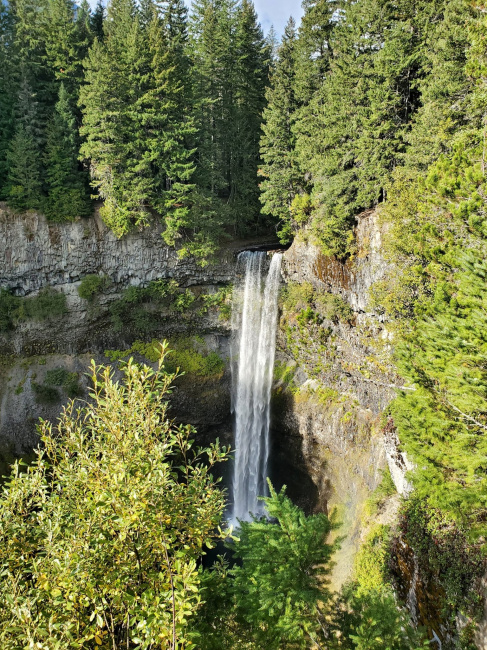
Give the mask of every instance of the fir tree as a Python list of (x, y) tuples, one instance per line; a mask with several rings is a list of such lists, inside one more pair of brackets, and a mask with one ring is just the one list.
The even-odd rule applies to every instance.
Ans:
[(14, 133), (15, 125), (15, 117), (14, 113), (16, 93), (18, 81), (17, 76), (18, 62), (14, 45), (14, 26), (12, 13), (7, 6), (0, 2), (0, 198), (5, 198), (5, 186), (8, 168), (7, 155), (10, 143)]
[(91, 15), (90, 22), (90, 30), (95, 38), (99, 39), (97, 41), (102, 41), (104, 37), (104, 26), (103, 28), (106, 12), (102, 0), (98, 0), (95, 8)]
[(186, 53), (187, 39), (186, 9), (180, 0), (171, 0), (162, 17), (154, 14), (148, 36), (151, 61), (151, 81), (149, 91), (141, 100), (149, 109), (151, 130), (148, 142), (148, 154), (154, 166), (155, 174), (152, 192), (152, 205), (165, 217), (164, 239), (173, 246), (185, 234), (190, 235), (192, 229), (191, 216), (191, 197), (195, 188), (191, 180), (194, 172), (193, 151), (189, 146), (195, 131), (190, 102), (189, 60)]
[(243, 233), (251, 226), (255, 226), (259, 212), (259, 192), (257, 180), (257, 172), (260, 156), (259, 152), (260, 128), (265, 101), (265, 89), (267, 84), (270, 59), (270, 52), (257, 19), (253, 4), (248, 0), (244, 0), (237, 10), (235, 36), (235, 76), (234, 99), (235, 105), (233, 125), (233, 131), (230, 135), (232, 144), (230, 175), (230, 194), (232, 208), (235, 212), (234, 226), (236, 233)]
[(278, 57), (271, 79), (271, 83), (266, 95), (268, 104), (263, 113), (263, 134), (261, 140), (261, 150), (262, 162), (260, 174), (264, 179), (261, 184), (262, 213), (273, 216), (278, 222), (280, 239), (284, 242), (288, 241), (291, 235), (290, 218), (290, 208), (295, 196), (301, 189), (302, 179), (295, 159), (293, 126), (296, 114), (297, 103), (295, 96), (295, 53), (296, 31), (294, 22), (291, 18), (286, 27), (282, 42), (278, 52)]
[(6, 193), (9, 204), (18, 209), (31, 209), (40, 207), (42, 194), (41, 167), (41, 146), (43, 135), (39, 119), (37, 101), (26, 79), (23, 79), (21, 87), (16, 111), (17, 117), (15, 133), (10, 145), (7, 158), (8, 166)]
[(320, 608), (325, 608), (330, 595), (324, 583), (324, 578), (330, 569), (330, 560), (335, 547), (325, 542), (333, 526), (324, 514), (307, 517), (285, 495), (284, 489), (278, 494), (269, 482), (270, 497), (264, 499), (271, 521), (255, 519), (251, 522), (240, 522), (239, 542), (232, 546), (236, 558), (242, 563), (234, 571), (234, 589), (238, 616), (251, 629), (254, 642), (259, 647), (274, 648), (278, 650), (283, 647), (308, 648), (320, 639), (323, 621)]
[(81, 155), (91, 162), (92, 185), (104, 201), (101, 211), (102, 217), (118, 236), (125, 234), (131, 227), (148, 223), (148, 201), (152, 185), (149, 159), (143, 155), (146, 148), (144, 123), (145, 107), (140, 105), (140, 100), (146, 91), (149, 80), (149, 57), (147, 43), (136, 16), (136, 5), (130, 0), (114, 0), (109, 6), (105, 27), (106, 35), (103, 43), (95, 40), (86, 62), (85, 84), (80, 90), (80, 104), (83, 114), (83, 124), (79, 132), (86, 138), (81, 147)]
[(56, 105), (54, 115), (48, 127), (45, 159), (46, 175), (47, 197), (44, 202), (44, 210), (48, 219), (59, 221), (89, 214), (90, 209), (86, 187), (86, 178), (84, 173), (78, 171), (78, 161), (77, 132), (73, 110), (70, 104), (68, 95), (63, 84), (60, 84), (59, 99)]

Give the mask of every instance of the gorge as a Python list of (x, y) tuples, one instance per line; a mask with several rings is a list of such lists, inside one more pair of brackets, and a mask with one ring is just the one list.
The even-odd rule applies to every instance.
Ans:
[(5, 650), (299, 650), (483, 650), (487, 648), (487, 15), (482, 0), (304, 0), (300, 25), (290, 18), (281, 35), (264, 31), (251, 0), (99, 0), (0, 0), (0, 477), (0, 649)]
[[(401, 383), (390, 368), (386, 373), (380, 361), (381, 341), (388, 342), (381, 317), (368, 309), (366, 295), (387, 268), (381, 256), (381, 230), (375, 213), (361, 216), (355, 236), (364, 253), (351, 265), (325, 258), (315, 246), (298, 241), (287, 251), (270, 256), (264, 252), (239, 252), (251, 242), (240, 242), (223, 251), (217, 263), (201, 271), (189, 261), (179, 262), (150, 229), (140, 237), (118, 243), (98, 220), (48, 226), (42, 215), (18, 216), (0, 240), (7, 266), (2, 277), (3, 286), (32, 297), (50, 286), (67, 297), (68, 312), (59, 317), (19, 322), (14, 331), (2, 335), (1, 438), (4, 460), (29, 451), (36, 443), (35, 424), (39, 416), (55, 421), (66, 394), (61, 387), (54, 402), (44, 402), (34, 386), (45, 384), (53, 370), (76, 374), (83, 394), (89, 357), (110, 363), (103, 350), (115, 344), (147, 362), (144, 348), (132, 345), (142, 337), (145, 341), (166, 338), (175, 344), (182, 335), (194, 354), (218, 354), (225, 362), (224, 369), (201, 376), (191, 370), (178, 380), (170, 403), (176, 420), (195, 424), (200, 441), (210, 441), (217, 437), (237, 448), (235, 466), (248, 466), (250, 456), (256, 469), (236, 469), (233, 489), (237, 495), (251, 485), (251, 502), (241, 496), (233, 516), (246, 519), (249, 511), (259, 513), (255, 497), (263, 494), (264, 465), (269, 454), (269, 473), (276, 488), (286, 483), (290, 496), (309, 512), (338, 510), (343, 523), (339, 534), (344, 536), (331, 580), (337, 590), (350, 576), (354, 557), (371, 527), (362, 520), (368, 501), (381, 481), (384, 468), (389, 468), (399, 494), (405, 494), (408, 462), (398, 447), (397, 434), (382, 425), (379, 416)], [(222, 286), (235, 282), (231, 321), (217, 316), (222, 303), (202, 311), (200, 298), (181, 312), (174, 311), (174, 296), (142, 305), (157, 329), (141, 332), (130, 314), (139, 304), (125, 302), (123, 335), (115, 333), (111, 309), (130, 287), (143, 289), (155, 280), (177, 279), (179, 292), (189, 291), (195, 296), (216, 295)], [(426, 574), (415, 580), (420, 609), (415, 614), (441, 638), (449, 633), (429, 596), (435, 578)], [(111, 280), (93, 302), (79, 298), (77, 290), (84, 276), (94, 273)], [(397, 577), (405, 594), (412, 589), (415, 561), (409, 550), (397, 556)], [(242, 433), (258, 436), (265, 431), (271, 417), (268, 445), (253, 442), (246, 448), (234, 443), (230, 412), (233, 407)], [(397, 515), (397, 495), (385, 501), (374, 521), (389, 524)], [(310, 305), (324, 316), (298, 319)], [(273, 335), (277, 335), (275, 370), (272, 377)], [(284, 281), (279, 300), (279, 318), (277, 310), (278, 285)], [(272, 249), (271, 241), (252, 244)], [(329, 311), (330, 296), (335, 296), (334, 311)], [(265, 396), (270, 396), (270, 412)], [(69, 251), (78, 251), (75, 259)]]

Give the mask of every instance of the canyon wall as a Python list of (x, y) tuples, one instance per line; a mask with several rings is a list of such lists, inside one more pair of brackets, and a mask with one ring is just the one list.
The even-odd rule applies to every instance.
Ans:
[[(358, 216), (356, 229), (357, 255), (344, 262), (324, 256), (302, 233), (283, 256), (281, 309), (272, 404), (272, 472), (275, 485), (287, 484), (290, 495), (307, 510), (337, 511), (343, 539), (332, 578), (333, 587), (338, 588), (350, 577), (355, 553), (373, 525), (396, 523), (399, 499), (393, 497), (373, 523), (364, 516), (367, 501), (382, 479), (384, 470), (388, 467), (399, 494), (406, 494), (410, 488), (404, 475), (411, 465), (399, 448), (394, 429), (381, 414), (401, 384), (392, 367), (390, 337), (382, 316), (369, 307), (370, 288), (388, 269), (381, 253), (382, 232), (377, 213), (371, 211)], [(37, 442), (36, 423), (40, 417), (54, 422), (69, 394), (65, 387), (57, 387), (59, 399), (49, 403), (38, 396), (50, 374), (61, 369), (76, 380), (80, 398), (86, 399), (89, 383), (86, 373), (90, 359), (100, 363), (112, 363), (105, 350), (127, 350), (137, 340), (190, 337), (202, 353), (216, 352), (224, 361), (228, 361), (230, 325), (216, 305), (201, 310), (201, 297), (211, 295), (232, 283), (238, 252), (256, 245), (268, 248), (272, 241), (238, 241), (224, 246), (213, 263), (201, 268), (194, 259), (182, 259), (164, 244), (158, 224), (117, 240), (97, 216), (65, 224), (49, 224), (40, 214), (13, 215), (0, 207), (0, 289), (7, 289), (17, 296), (36, 296), (47, 286), (66, 295), (66, 314), (39, 319), (19, 319), (12, 330), (0, 332), (0, 471), (15, 455), (28, 455)], [(230, 406), (230, 376), (227, 362), (224, 370), (208, 377), (187, 375), (178, 381), (172, 397), (172, 415), (180, 421), (196, 425), (202, 443), (217, 437), (232, 445)], [(133, 317), (133, 303), (123, 301), (128, 288), (146, 287), (154, 280), (174, 280), (181, 291), (189, 289), (196, 303), (178, 311), (170, 303), (143, 304), (149, 327), (142, 329)], [(419, 592), (415, 602), (424, 603), (425, 584), (431, 584), (431, 575), (423, 580), (414, 573), (414, 557), (408, 548), (396, 562), (402, 593)], [(77, 292), (84, 277), (95, 274), (106, 279), (103, 289), (92, 301), (81, 298)], [(310, 303), (286, 308), (286, 288), (306, 287)], [(445, 639), (434, 607), (428, 609), (428, 625)], [(118, 325), (114, 327), (113, 308), (118, 305)], [(318, 304), (333, 305), (321, 312)]]

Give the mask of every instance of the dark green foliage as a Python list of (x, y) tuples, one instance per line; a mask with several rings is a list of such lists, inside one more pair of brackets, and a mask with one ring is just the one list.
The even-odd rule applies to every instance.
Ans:
[(67, 313), (66, 295), (49, 287), (40, 291), (36, 296), (23, 299), (19, 308), (18, 315), (19, 319), (31, 319), (40, 321), (48, 319), (53, 319), (61, 316)]
[(44, 388), (55, 387), (63, 388), (70, 399), (78, 396), (81, 394), (81, 390), (78, 379), (78, 373), (74, 372), (70, 372), (66, 369), (62, 367), (60, 367), (47, 371), (45, 376), (44, 383)]
[(14, 328), (18, 321), (33, 319), (40, 321), (61, 316), (67, 312), (66, 297), (62, 292), (58, 292), (51, 288), (44, 288), (36, 296), (24, 297), (19, 297), (15, 296), (9, 291), (4, 289), (0, 290), (0, 331), (6, 332)]
[(64, 85), (62, 82), (59, 88), (59, 100), (56, 105), (54, 114), (48, 126), (45, 159), (47, 196), (43, 203), (45, 213), (48, 219), (55, 221), (61, 221), (71, 219), (77, 216), (85, 216), (89, 214), (91, 209), (87, 192), (87, 182), (86, 175), (78, 170), (78, 157), (77, 134), (74, 114)]
[(276, 218), (279, 229), (278, 234), (282, 242), (290, 241), (292, 233), (290, 208), (302, 185), (302, 178), (295, 159), (295, 139), (293, 127), (296, 116), (297, 102), (295, 96), (295, 50), (296, 32), (294, 22), (291, 18), (286, 27), (267, 94), (267, 106), (263, 114), (263, 134), (261, 140), (262, 163), (259, 173), (264, 180), (260, 183), (261, 192), (262, 212)]
[(420, 639), (422, 635), (413, 629), (405, 611), (399, 608), (392, 590), (374, 590), (367, 592), (356, 592), (356, 586), (352, 585), (344, 590), (343, 599), (343, 607), (339, 620), (340, 639), (331, 644), (333, 650), (343, 648), (347, 650), (385, 650), (390, 648), (394, 650), (417, 650), (430, 647), (429, 641)]
[(35, 393), (36, 401), (42, 404), (54, 404), (60, 401), (61, 397), (59, 391), (55, 387), (48, 385), (44, 384), (40, 384), (36, 382), (32, 382), (32, 387)]
[(106, 276), (101, 276), (94, 273), (83, 278), (78, 289), (78, 295), (82, 298), (91, 302), (95, 299), (95, 297), (107, 287), (109, 280)]
[(444, 509), (460, 522), (468, 525), (472, 537), (485, 534), (485, 485), (487, 437), (487, 379), (484, 360), (486, 341), (485, 309), (487, 265), (472, 255), (460, 257), (461, 267), (455, 277), (455, 284), (438, 283), (434, 294), (427, 303), (427, 311), (398, 345), (397, 353), (399, 370), (412, 384), (413, 390), (402, 392), (392, 406), (392, 413), (401, 439), (418, 464), (414, 477), (418, 493), (426, 498), (432, 507)]
[(270, 496), (264, 500), (270, 518), (240, 523), (237, 540), (229, 544), (238, 563), (230, 570), (224, 562), (217, 565), (205, 579), (207, 605), (203, 609), (198, 629), (201, 635), (200, 646), (204, 649), (265, 647), (280, 650), (287, 648), (310, 648), (314, 642), (323, 643), (323, 629), (327, 624), (323, 613), (328, 610), (330, 598), (326, 580), (330, 567), (331, 556), (337, 545), (327, 543), (328, 534), (336, 527), (324, 514), (307, 516), (287, 498), (284, 489), (278, 494), (269, 483)]
[(4, 289), (0, 289), (0, 332), (4, 332), (8, 331), (14, 327), (14, 322), (18, 307), (20, 302), (20, 298), (13, 296), (10, 291)]
[(5, 186), (8, 169), (7, 156), (10, 142), (13, 136), (15, 128), (15, 106), (17, 81), (16, 76), (16, 62), (15, 49), (13, 44), (14, 24), (12, 13), (8, 9), (3, 0), (0, 4), (0, 198), (5, 199)]
[(485, 571), (485, 557), (478, 546), (470, 546), (468, 531), (439, 510), (432, 509), (417, 495), (413, 495), (403, 505), (401, 515), (401, 528), (405, 538), (417, 555), (420, 565), (441, 579), (441, 584), (445, 592), (445, 600), (442, 605), (448, 617), (454, 617), (458, 611), (475, 618), (482, 612), (482, 602), (480, 581)]
[(40, 161), (42, 138), (42, 131), (39, 115), (38, 102), (27, 80), (23, 78), (16, 107), (17, 118), (15, 132), (10, 144), (7, 156), (8, 167), (6, 195), (11, 206), (18, 209), (30, 209), (40, 207), (42, 193), (41, 170)]

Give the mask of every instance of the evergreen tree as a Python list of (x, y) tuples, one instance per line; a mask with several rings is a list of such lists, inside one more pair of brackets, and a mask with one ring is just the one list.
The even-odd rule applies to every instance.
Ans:
[(237, 10), (235, 36), (235, 75), (234, 98), (235, 105), (233, 125), (233, 131), (230, 135), (232, 144), (230, 175), (230, 195), (232, 208), (235, 214), (234, 221), (234, 228), (237, 233), (243, 234), (251, 225), (255, 227), (259, 212), (259, 192), (257, 174), (260, 157), (259, 152), (260, 128), (265, 101), (265, 89), (267, 84), (270, 58), (270, 52), (257, 19), (254, 7), (250, 0), (243, 0)]
[(302, 167), (310, 173), (313, 185), (312, 204), (316, 206), (312, 226), (316, 238), (321, 242), (324, 252), (342, 256), (352, 251), (354, 216), (362, 210), (378, 204), (384, 197), (385, 188), (405, 148), (404, 143), (409, 121), (420, 100), (415, 88), (415, 80), (419, 75), (422, 44), (437, 3), (424, 2), (412, 3), (407, 0), (393, 5), (383, 0), (362, 0), (348, 3), (340, 20), (334, 28), (329, 44), (333, 54), (325, 81), (315, 94), (306, 112), (314, 116), (298, 143), (297, 152)]
[(0, 198), (5, 198), (5, 186), (8, 168), (7, 157), (9, 146), (14, 133), (15, 125), (15, 100), (17, 93), (17, 72), (18, 62), (14, 45), (14, 25), (12, 12), (4, 3), (0, 1)]
[(228, 199), (231, 137), (234, 115), (233, 105), (235, 59), (234, 42), (235, 20), (235, 0), (198, 0), (192, 5), (191, 30), (193, 55), (195, 64), (194, 73), (194, 87), (196, 127), (197, 161), (196, 180), (200, 188), (211, 196)]
[(323, 514), (307, 516), (285, 496), (285, 488), (278, 494), (269, 482), (270, 496), (264, 499), (269, 518), (255, 519), (250, 522), (241, 522), (237, 540), (230, 544), (236, 564), (230, 569), (223, 560), (215, 565), (212, 570), (203, 574), (204, 596), (206, 602), (198, 618), (196, 629), (199, 633), (198, 646), (205, 650), (219, 650), (235, 648), (266, 648), (278, 650), (290, 648), (328, 647), (327, 629), (329, 625), (331, 597), (327, 584), (332, 554), (338, 545), (327, 543), (327, 538), (336, 525)]
[(340, 3), (336, 0), (304, 0), (303, 4), (304, 14), (300, 25), (296, 44), (295, 63), (296, 68), (295, 91), (296, 97), (300, 105), (306, 105), (324, 82), (332, 54), (330, 40), (335, 23), (334, 17)]
[(423, 75), (418, 84), (418, 90), (421, 95), (421, 105), (413, 121), (411, 131), (406, 137), (409, 146), (405, 154), (406, 168), (424, 172), (440, 155), (449, 152), (456, 132), (465, 124), (467, 106), (465, 100), (471, 89), (471, 81), (465, 73), (465, 68), (469, 42), (469, 27), (474, 19), (475, 14), (472, 6), (462, 0), (448, 0), (433, 23), (434, 26), (424, 40), (422, 72)]
[(269, 483), (270, 497), (265, 499), (266, 509), (272, 521), (241, 522), (239, 542), (233, 546), (235, 557), (243, 563), (235, 569), (234, 587), (236, 596), (237, 614), (252, 628), (255, 642), (262, 647), (279, 649), (284, 644), (292, 643), (297, 647), (307, 648), (319, 638), (320, 620), (320, 606), (324, 607), (330, 595), (323, 583), (323, 577), (327, 573), (334, 547), (326, 542), (332, 526), (324, 514), (307, 517), (285, 496), (284, 490), (278, 494)]
[(102, 217), (118, 236), (122, 236), (134, 226), (146, 224), (149, 218), (148, 203), (152, 184), (151, 179), (150, 162), (144, 154), (146, 147), (144, 121), (146, 117), (145, 106), (139, 104), (149, 85), (149, 57), (147, 41), (138, 22), (135, 4), (130, 0), (114, 0), (109, 5), (105, 27), (106, 35), (103, 43), (95, 40), (86, 62), (85, 85), (81, 88), (80, 99), (83, 115), (83, 124), (79, 133), (86, 138), (81, 147), (81, 156), (90, 161), (92, 185), (104, 201), (101, 211)]
[(58, 221), (88, 214), (90, 209), (87, 193), (85, 173), (78, 171), (78, 149), (76, 136), (77, 132), (73, 110), (70, 104), (68, 95), (63, 84), (61, 82), (59, 94), (59, 100), (56, 105), (54, 115), (48, 127), (45, 160), (46, 174), (47, 197), (44, 203), (44, 211), (48, 219)]
[(102, 41), (104, 37), (104, 26), (103, 28), (106, 12), (102, 0), (98, 0), (95, 8), (91, 15), (90, 22), (90, 30), (94, 38), (96, 37), (98, 41)]
[(279, 235), (283, 242), (289, 241), (291, 235), (290, 210), (292, 203), (302, 186), (302, 180), (295, 157), (295, 137), (293, 131), (293, 126), (296, 115), (297, 104), (295, 96), (295, 52), (296, 32), (294, 20), (291, 18), (286, 27), (271, 80), (271, 83), (266, 95), (267, 105), (263, 113), (263, 134), (261, 138), (261, 150), (262, 162), (260, 174), (264, 179), (260, 185), (262, 208), (263, 213), (270, 215), (278, 221)]
[(181, 0), (171, 0), (166, 8), (162, 17), (154, 14), (149, 31), (149, 47), (151, 58), (151, 80), (150, 89), (142, 100), (147, 106), (150, 113), (151, 134), (148, 144), (148, 154), (155, 168), (155, 176), (151, 199), (152, 204), (165, 218), (165, 227), (164, 237), (167, 243), (174, 245), (184, 234), (194, 234), (194, 225), (192, 221), (192, 197), (195, 187), (191, 180), (194, 172), (193, 151), (189, 146), (195, 131), (190, 102), (191, 83), (188, 77), (190, 65), (186, 50), (188, 38), (187, 31), (187, 12)]
[(402, 441), (417, 465), (413, 478), (419, 496), (425, 499), (430, 507), (442, 509), (469, 528), (473, 539), (486, 534), (485, 518), (487, 511), (485, 500), (487, 485), (485, 477), (487, 468), (487, 377), (484, 359), (487, 347), (485, 306), (487, 265), (474, 254), (460, 257), (461, 268), (456, 276), (456, 291), (452, 291), (453, 286), (443, 283), (438, 285), (427, 312), (398, 346), (399, 370), (411, 383), (415, 390), (402, 393), (392, 406), (392, 412)]
[[(46, 60), (57, 81), (62, 81), (67, 92), (73, 97), (77, 97), (77, 89), (80, 84), (82, 75), (82, 57), (87, 51), (88, 41), (83, 42), (79, 39), (87, 38), (82, 29), (83, 25), (83, 10), (78, 9), (79, 22), (77, 22), (75, 14), (75, 5), (69, 0), (48, 0), (46, 15), (42, 34), (46, 52)], [(58, 89), (56, 84), (56, 93)]]
[(41, 156), (42, 130), (39, 120), (37, 101), (26, 79), (23, 79), (21, 87), (17, 107), (17, 116), (15, 133), (10, 145), (7, 157), (8, 169), (6, 192), (8, 202), (16, 209), (31, 209), (40, 207), (42, 192), (41, 169)]

